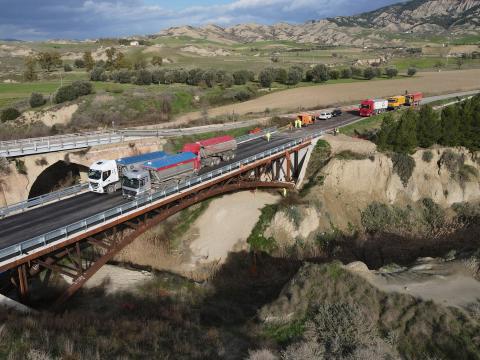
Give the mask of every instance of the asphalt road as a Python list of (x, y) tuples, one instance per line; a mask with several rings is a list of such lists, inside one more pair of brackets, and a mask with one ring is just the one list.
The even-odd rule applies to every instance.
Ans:
[[(53, 203), (22, 213), (8, 217), (0, 221), (0, 249), (10, 246), (73, 223), (127, 202), (119, 191), (113, 195), (99, 194), (89, 192)], [(316, 124), (300, 130), (296, 130), (286, 133), (274, 134), (270, 142), (263, 139), (259, 139), (242, 144), (238, 146), (236, 157), (232, 162), (242, 159), (288, 142), (309, 132), (330, 128), (347, 124), (358, 120), (359, 116), (349, 113), (345, 113), (338, 117), (323, 121), (319, 120)], [(450, 97), (467, 95), (472, 92), (438, 96), (424, 99), (425, 103)], [(200, 174), (210, 171), (213, 168), (203, 168)], [(224, 166), (229, 162), (218, 165), (218, 167)]]
[[(121, 190), (112, 195), (100, 194), (89, 192), (46, 205), (29, 211), (8, 217), (0, 221), (0, 249), (7, 247), (57, 229), (127, 202), (122, 196)], [(320, 121), (316, 124), (300, 130), (296, 130), (286, 133), (273, 134), (270, 143), (263, 138), (240, 144), (237, 150), (236, 158), (232, 162), (243, 159), (268, 149), (284, 144), (309, 132), (350, 122), (359, 117), (348, 114), (344, 114), (340, 117), (324, 121)], [(205, 168), (200, 171), (200, 174), (208, 172), (216, 168)], [(225, 162), (217, 167), (221, 167), (229, 163)]]

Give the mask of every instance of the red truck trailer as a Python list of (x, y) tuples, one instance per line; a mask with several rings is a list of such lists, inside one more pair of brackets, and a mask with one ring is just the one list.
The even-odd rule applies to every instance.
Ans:
[(388, 101), (385, 99), (368, 99), (363, 101), (362, 101), (360, 105), (360, 110), (359, 112), (360, 116), (367, 117), (386, 111), (388, 107)]
[(416, 93), (411, 93), (406, 95), (405, 98), (406, 98), (406, 102), (405, 104), (409, 106), (418, 106), (423, 98), (423, 93), (421, 92), (414, 92)]
[(185, 144), (182, 150), (184, 152), (191, 152), (196, 154), (202, 166), (214, 166), (220, 164), (221, 161), (227, 161), (233, 159), (235, 156), (235, 152), (237, 145), (235, 138), (231, 136), (221, 136), (219, 137), (211, 138), (193, 143)]

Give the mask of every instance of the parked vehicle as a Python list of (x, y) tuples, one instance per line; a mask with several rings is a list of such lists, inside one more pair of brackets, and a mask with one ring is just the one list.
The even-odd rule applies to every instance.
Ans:
[(386, 111), (388, 107), (388, 101), (384, 99), (368, 99), (361, 102), (359, 112), (360, 116), (367, 117), (381, 113)]
[(332, 112), (332, 116), (335, 117), (342, 115), (342, 110), (340, 109), (334, 109)]
[(395, 96), (388, 98), (388, 109), (391, 110), (395, 110), (401, 107), (401, 106), (405, 105), (406, 101), (406, 97), (403, 95), (397, 95), (399, 96)]
[(320, 113), (317, 118), (320, 120), (326, 120), (332, 118), (332, 116), (333, 116), (331, 112), (327, 111), (324, 111)]
[(195, 153), (203, 166), (214, 166), (220, 164), (221, 161), (228, 161), (234, 158), (237, 145), (235, 138), (231, 136), (222, 136), (200, 141), (193, 143), (185, 144), (182, 151), (185, 152), (190, 152)]
[(168, 186), (177, 184), (181, 180), (197, 174), (201, 167), (198, 155), (191, 152), (182, 152), (172, 155), (168, 155), (156, 160), (148, 161), (144, 163), (139, 167), (126, 172), (122, 182), (123, 197), (130, 198), (148, 194), (151, 189), (159, 189), (168, 187)]
[(301, 123), (302, 127), (314, 124), (315, 120), (315, 118), (313, 115), (305, 113), (306, 114), (299, 114), (297, 117), (297, 119), (301, 121)]
[(406, 105), (411, 106), (418, 106), (423, 98), (423, 93), (419, 92), (414, 92), (416, 93), (411, 93), (406, 95), (405, 97), (406, 99)]
[(114, 160), (100, 160), (91, 165), (88, 172), (89, 184), (89, 190), (94, 192), (111, 194), (120, 189), (121, 185), (121, 180), (127, 170), (132, 169), (136, 166), (145, 162), (161, 158), (167, 155), (164, 151), (160, 151), (148, 153)]

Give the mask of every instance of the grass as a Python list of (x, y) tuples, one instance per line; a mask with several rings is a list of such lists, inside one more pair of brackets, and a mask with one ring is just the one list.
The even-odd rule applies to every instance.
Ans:
[(384, 114), (380, 114), (374, 116), (362, 118), (362, 119), (354, 123), (352, 123), (340, 128), (340, 133), (350, 136), (353, 136), (357, 134), (377, 129), (379, 129), (383, 121)]
[(277, 247), (275, 240), (271, 237), (265, 237), (264, 233), (275, 215), (277, 211), (278, 207), (277, 205), (267, 205), (261, 210), (261, 214), (257, 222), (247, 240), (248, 244), (256, 251), (263, 251), (268, 253), (273, 250)]

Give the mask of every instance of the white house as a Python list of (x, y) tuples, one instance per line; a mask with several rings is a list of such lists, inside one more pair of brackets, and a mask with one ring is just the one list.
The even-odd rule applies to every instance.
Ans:
[(134, 40), (136, 41), (131, 41), (130, 44), (130, 46), (139, 46), (139, 41)]

